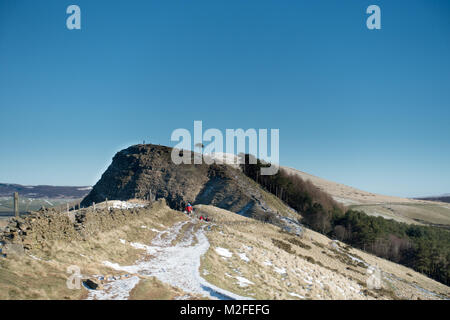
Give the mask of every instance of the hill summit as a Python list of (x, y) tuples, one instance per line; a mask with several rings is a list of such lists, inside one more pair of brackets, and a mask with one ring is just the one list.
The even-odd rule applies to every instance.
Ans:
[[(126, 200), (134, 198), (156, 200), (163, 197), (171, 208), (179, 210), (183, 208), (186, 203), (211, 205), (238, 213), (245, 216), (257, 217), (266, 216), (276, 216), (278, 209), (266, 202), (272, 198), (255, 183), (244, 174), (237, 167), (223, 164), (176, 164), (172, 162), (171, 157), (172, 147), (149, 144), (138, 144), (120, 151), (114, 156), (111, 164), (90, 192), (81, 203), (82, 206), (90, 206), (93, 202), (98, 203), (109, 199)], [(287, 210), (285, 206), (280, 203), (281, 210)]]

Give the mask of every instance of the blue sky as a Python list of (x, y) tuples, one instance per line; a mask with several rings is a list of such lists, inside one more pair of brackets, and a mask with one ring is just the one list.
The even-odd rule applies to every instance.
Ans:
[[(289, 0), (191, 0), (94, 1), (78, 0), (0, 0), (0, 181), (26, 184), (93, 185), (109, 164), (113, 155), (123, 147), (144, 141), (172, 146), (170, 135), (175, 128), (193, 129), (193, 120), (202, 120), (204, 128), (280, 128), (280, 163), (319, 176), (374, 192), (403, 196), (431, 195), (450, 192), (450, 2), (446, 0), (400, 1), (369, 0), (311, 1)], [(371, 3), (381, 6), (382, 29), (373, 31), (366, 29), (366, 9)], [(81, 7), (82, 30), (66, 29), (66, 9), (72, 3)]]

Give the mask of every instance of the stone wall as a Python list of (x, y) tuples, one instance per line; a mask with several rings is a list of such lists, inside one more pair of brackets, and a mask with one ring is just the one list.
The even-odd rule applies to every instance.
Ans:
[(34, 248), (41, 248), (46, 245), (49, 241), (56, 240), (61, 240), (70, 242), (83, 240), (102, 232), (108, 231), (123, 225), (129, 221), (152, 213), (153, 210), (157, 210), (166, 207), (165, 199), (162, 199), (145, 208), (123, 209), (100, 209), (94, 210), (92, 207), (84, 209), (62, 213), (50, 209), (33, 212), (29, 216), (11, 218), (8, 224), (0, 233), (0, 243), (3, 249), (3, 254), (7, 254), (6, 249), (12, 244), (22, 246), (26, 250), (30, 250)]

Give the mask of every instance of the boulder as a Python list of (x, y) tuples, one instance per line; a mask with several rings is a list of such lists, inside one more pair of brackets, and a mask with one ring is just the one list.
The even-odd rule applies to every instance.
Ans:
[(103, 286), (100, 280), (94, 279), (88, 279), (84, 281), (84, 284), (89, 288), (93, 290), (99, 290), (103, 289)]

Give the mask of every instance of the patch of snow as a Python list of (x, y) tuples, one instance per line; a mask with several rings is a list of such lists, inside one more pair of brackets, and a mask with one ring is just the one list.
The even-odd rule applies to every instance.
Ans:
[(250, 260), (246, 255), (245, 253), (239, 253), (238, 255), (243, 261), (247, 262), (251, 261)]
[(357, 292), (361, 291), (360, 290), (353, 287), (349, 285), (348, 288), (353, 291)]
[(33, 259), (35, 260), (42, 261), (44, 261), (42, 259), (30, 254), (29, 256)]
[(289, 295), (295, 297), (297, 297), (301, 299), (305, 299), (305, 297), (301, 295), (291, 292), (290, 291)]
[(119, 239), (119, 241), (123, 244), (127, 243), (125, 242), (127, 241), (123, 239)]
[(110, 262), (108, 261), (103, 261), (103, 264), (106, 266), (118, 271), (125, 271), (129, 273), (134, 273), (132, 274), (138, 273), (139, 269), (140, 268), (136, 265), (128, 266), (120, 266), (119, 264)]
[(224, 248), (219, 247), (215, 248), (216, 253), (217, 253), (223, 257), (230, 258), (232, 257), (232, 254), (228, 249)]
[[(114, 269), (147, 276), (153, 276), (162, 282), (181, 289), (187, 293), (201, 295), (211, 299), (250, 299), (247, 297), (243, 297), (218, 287), (208, 282), (200, 276), (200, 258), (209, 250), (209, 242), (204, 232), (204, 227), (199, 228), (193, 233), (194, 228), (187, 230), (192, 234), (189, 236), (184, 236), (177, 244), (172, 245), (173, 240), (177, 239), (180, 231), (185, 224), (190, 221), (176, 223), (176, 224), (165, 231), (158, 233), (150, 246), (134, 243), (134, 247), (138, 247), (145, 250), (153, 256), (149, 259), (138, 260), (133, 266), (121, 266), (116, 263), (105, 261), (104, 264)], [(194, 236), (196, 240), (194, 245)], [(198, 223), (195, 219), (194, 223)]]
[(255, 284), (249, 280), (245, 278), (240, 276), (239, 276), (234, 277), (238, 280), (238, 285), (241, 287), (246, 287), (250, 285)]
[(139, 243), (133, 243), (135, 242), (129, 244), (133, 247), (133, 248), (145, 250), (147, 251), (147, 253), (152, 255), (156, 253), (158, 250), (157, 248), (143, 244)]
[(369, 267), (369, 264), (368, 264), (364, 261), (349, 254), (346, 255), (352, 260), (358, 263), (361, 263), (368, 267)]
[(286, 269), (282, 267), (279, 268), (279, 267), (274, 266), (274, 271), (277, 273), (282, 274), (286, 274)]
[(345, 291), (341, 288), (338, 286), (336, 286), (336, 288), (344, 297), (345, 295)]
[(114, 281), (104, 285), (104, 290), (89, 290), (88, 300), (127, 300), (132, 289), (139, 283), (140, 279), (136, 276), (132, 276), (132, 277), (124, 279)]
[(111, 208), (120, 209), (124, 209), (141, 208), (146, 206), (143, 204), (135, 203), (131, 203), (126, 201), (112, 200), (114, 201), (110, 201), (107, 203), (111, 203)]
[(266, 266), (272, 266), (272, 262), (270, 260), (266, 260), (263, 264)]

